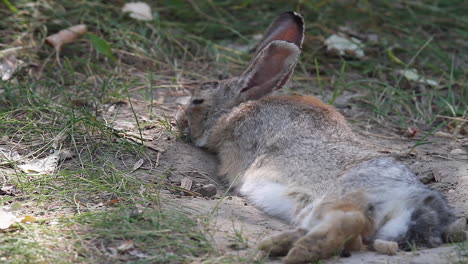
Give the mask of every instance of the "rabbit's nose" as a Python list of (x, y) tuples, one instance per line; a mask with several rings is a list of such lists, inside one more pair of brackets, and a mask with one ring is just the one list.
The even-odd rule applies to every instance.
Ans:
[(184, 132), (187, 133), (188, 127), (187, 121), (185, 113), (185, 109), (181, 108), (179, 108), (176, 113), (175, 116), (176, 124), (179, 130)]

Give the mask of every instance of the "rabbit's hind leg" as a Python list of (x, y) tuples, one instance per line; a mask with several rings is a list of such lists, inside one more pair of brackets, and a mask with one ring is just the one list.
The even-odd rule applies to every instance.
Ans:
[(267, 254), (272, 257), (286, 256), (291, 248), (292, 248), (294, 243), (302, 237), (307, 234), (307, 230), (300, 228), (291, 231), (287, 231), (277, 234), (269, 236), (263, 240), (259, 245), (259, 249)]
[(334, 255), (349, 255), (351, 251), (356, 251), (361, 249), (363, 244), (363, 240), (367, 240), (370, 235), (373, 231), (373, 224), (368, 215), (368, 213), (361, 204), (357, 204), (355, 199), (344, 199), (333, 202), (323, 204), (314, 212), (319, 222), (311, 228), (307, 234), (296, 241), (288, 253), (284, 262), (289, 264), (306, 263), (323, 259), (328, 258)]

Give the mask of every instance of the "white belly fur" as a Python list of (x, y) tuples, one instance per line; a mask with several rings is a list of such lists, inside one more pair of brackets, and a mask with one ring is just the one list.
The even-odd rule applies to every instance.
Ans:
[(258, 207), (268, 214), (291, 222), (294, 216), (294, 212), (295, 208), (293, 200), (287, 196), (286, 190), (286, 186), (276, 183), (267, 181), (253, 182), (245, 181), (240, 189), (240, 193), (245, 196)]

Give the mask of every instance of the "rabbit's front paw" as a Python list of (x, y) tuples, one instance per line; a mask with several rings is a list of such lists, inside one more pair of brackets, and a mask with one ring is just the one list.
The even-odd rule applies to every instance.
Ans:
[(299, 228), (295, 230), (282, 232), (278, 234), (270, 236), (266, 238), (260, 243), (259, 248), (262, 251), (266, 253), (270, 256), (274, 257), (287, 255), (289, 251), (293, 246), (293, 244), (307, 233), (307, 230)]

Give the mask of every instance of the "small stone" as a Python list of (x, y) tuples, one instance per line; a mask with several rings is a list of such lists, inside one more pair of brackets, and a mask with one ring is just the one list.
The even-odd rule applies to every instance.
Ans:
[(205, 197), (211, 197), (217, 194), (217, 189), (215, 185), (213, 184), (209, 184), (202, 186), (199, 191), (200, 194)]
[(424, 184), (427, 184), (435, 180), (434, 177), (434, 173), (431, 171), (429, 171), (424, 173), (418, 174), (417, 173), (417, 177), (420, 182)]
[(162, 194), (171, 194), (171, 191), (167, 190), (168, 189), (165, 189), (158, 191)]
[(465, 153), (467, 152), (462, 149), (454, 149), (449, 153), (452, 154), (456, 155), (460, 155), (467, 154)]

